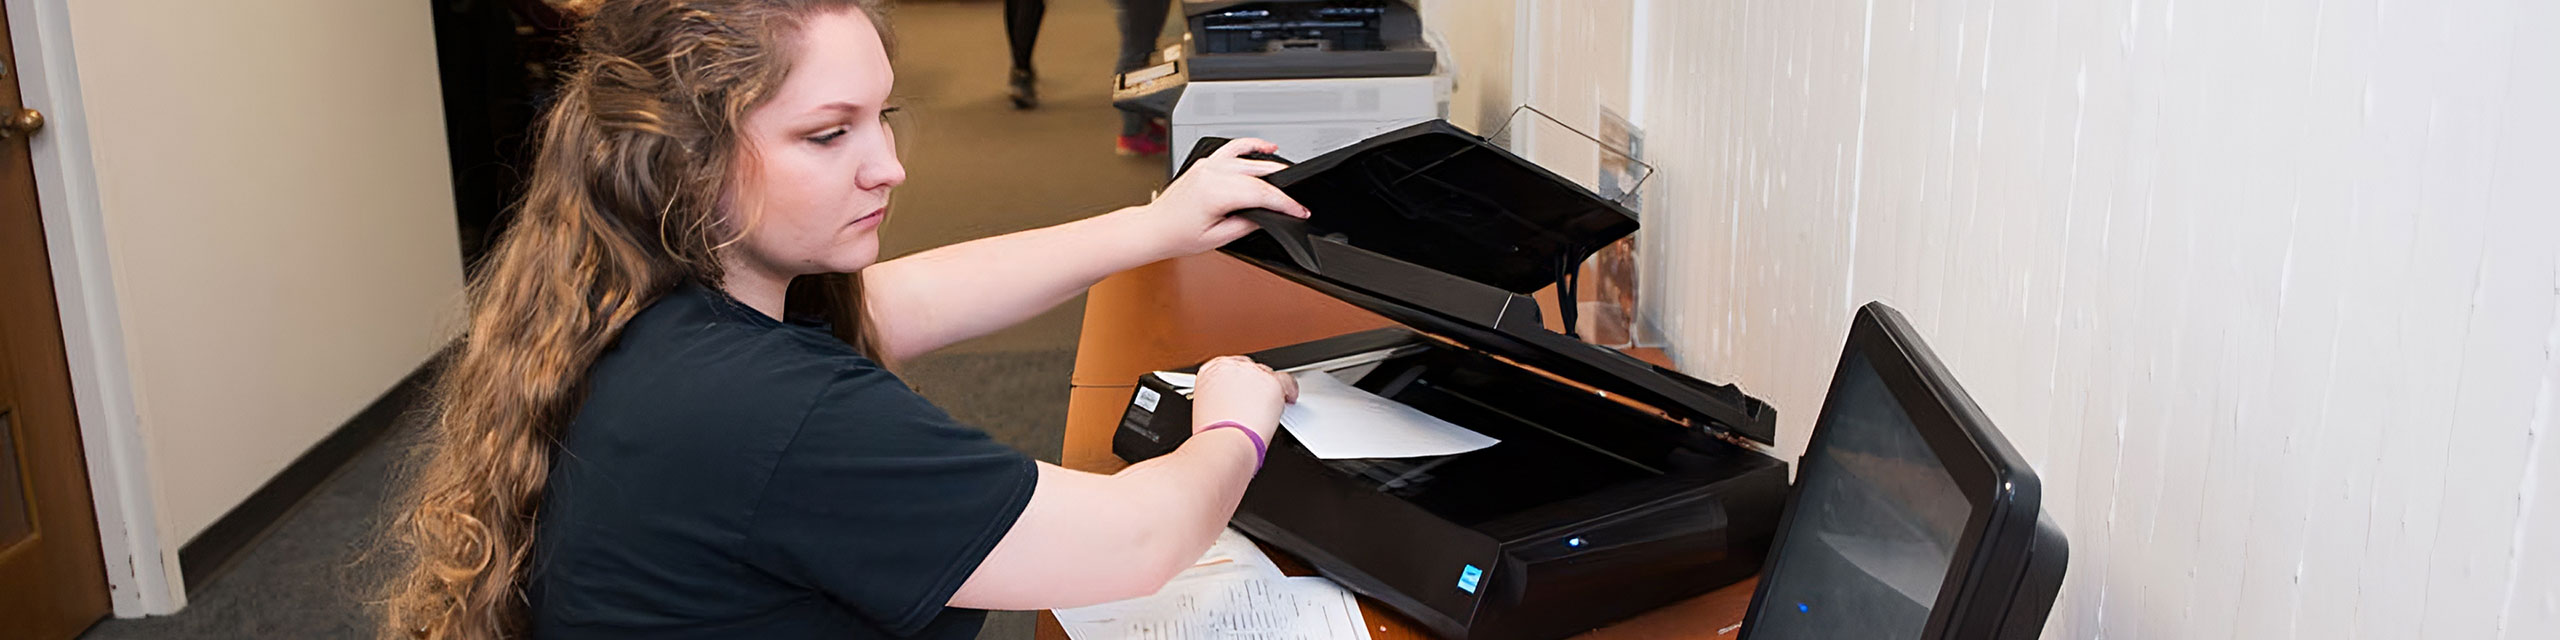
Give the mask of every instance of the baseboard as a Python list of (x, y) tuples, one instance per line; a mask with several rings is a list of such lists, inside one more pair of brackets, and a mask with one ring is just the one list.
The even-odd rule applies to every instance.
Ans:
[(254, 546), (319, 487), (370, 446), (381, 440), (399, 421), (401, 415), (426, 397), (427, 386), (452, 349), (446, 348), (428, 360), (354, 416), (303, 453), (244, 500), (182, 546), (179, 555), (185, 591), (192, 595), (228, 569), (244, 552)]

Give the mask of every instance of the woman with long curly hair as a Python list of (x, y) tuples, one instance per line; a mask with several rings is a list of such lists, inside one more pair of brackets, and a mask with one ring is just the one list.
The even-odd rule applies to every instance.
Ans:
[[(1226, 213), (1256, 206), (1304, 216), (1305, 209), (1257, 178), (1278, 166), (1237, 157), (1272, 146), (1243, 140), (1204, 160), (1152, 202), (1062, 225), (972, 242), (875, 264), (890, 191), (906, 179), (886, 120), (892, 77), (880, 8), (869, 0), (607, 0), (589, 10), (573, 69), (542, 125), (526, 197), (471, 288), (468, 331), (438, 384), (432, 433), (390, 535), (405, 562), (389, 584), (382, 636), (399, 638), (972, 637), (987, 610), (1087, 605), (1150, 593), (1202, 553), (1231, 514), (1294, 387), (1287, 377), (1238, 357), (1211, 361), (1199, 379), (1196, 436), (1174, 453), (1106, 477), (1035, 462), (935, 409), (881, 366), (1026, 320), (1120, 269), (1211, 249), (1252, 230)], [(818, 324), (794, 312), (794, 282), (839, 300)]]

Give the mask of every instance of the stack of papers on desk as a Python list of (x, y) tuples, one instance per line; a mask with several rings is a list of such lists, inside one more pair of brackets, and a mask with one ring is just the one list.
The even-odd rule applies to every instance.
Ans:
[(1285, 577), (1253, 543), (1232, 529), (1225, 531), (1197, 565), (1179, 575), (1153, 596), (1053, 612), (1071, 638), (1078, 640), (1177, 640), (1223, 638), (1251, 638), (1273, 640), (1368, 640), (1370, 636), (1354, 596), (1323, 577)]
[[(1498, 444), (1499, 440), (1461, 427), (1397, 402), (1369, 393), (1322, 371), (1294, 373), (1300, 391), (1296, 402), (1287, 406), (1279, 422), (1312, 453), (1322, 459), (1397, 458), (1450, 455), (1483, 449)], [(1171, 372), (1155, 372), (1159, 378), (1187, 393), (1197, 381), (1190, 375)]]

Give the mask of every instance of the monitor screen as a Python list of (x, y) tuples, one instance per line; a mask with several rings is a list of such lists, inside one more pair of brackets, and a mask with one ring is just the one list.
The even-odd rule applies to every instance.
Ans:
[(1853, 348), (1843, 363), (1798, 473), (1800, 489), (1789, 526), (1779, 533), (1756, 610), (1753, 640), (1865, 638), (1908, 639), (1923, 637), (1974, 508), (1867, 356)]

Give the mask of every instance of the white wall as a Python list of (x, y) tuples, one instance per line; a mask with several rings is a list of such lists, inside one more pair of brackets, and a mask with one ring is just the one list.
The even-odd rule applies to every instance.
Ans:
[[(1518, 99), (1543, 105), (1598, 101), (1622, 77), (1661, 174), (1648, 193), (1645, 279), (1683, 369), (1739, 384), (1781, 408), (1783, 452), (1800, 453), (1853, 307), (1877, 298), (1903, 309), (2045, 479), (2047, 501), (2074, 543), (2071, 573), (2046, 635), (2073, 638), (2560, 638), (2560, 440), (2551, 432), (2560, 385), (2560, 119), (2560, 5), (2531, 1), (2394, 2), (2106, 0), (2070, 3), (1945, 0), (1865, 1), (1523, 0), (1539, 82)], [(1613, 19), (1626, 9), (1626, 62), (1615, 66), (1588, 25)]]
[(1523, 89), (1516, 98), (1555, 119), (1552, 123), (1534, 113), (1520, 112), (1509, 125), (1508, 143), (1539, 163), (1588, 186), (1595, 182), (1601, 147), (1579, 137), (1573, 130), (1597, 136), (1602, 109), (1625, 115), (1629, 113), (1633, 36), (1630, 26), (1636, 4), (1633, 0), (1525, 1), (1517, 11), (1525, 16), (1527, 39), (1513, 43), (1520, 62)]
[(1512, 107), (1512, 41), (1515, 22), (1512, 3), (1508, 0), (1421, 0), (1419, 4), (1426, 27), (1438, 33), (1448, 50), (1444, 56), (1456, 66), (1449, 121), (1487, 134)]
[(461, 281), (428, 6), (419, 2), (319, 0), (176, 2), (86, 0), (67, 4), (97, 191), (138, 420), (143, 433), (162, 544), (174, 550), (422, 362), (450, 336)]

